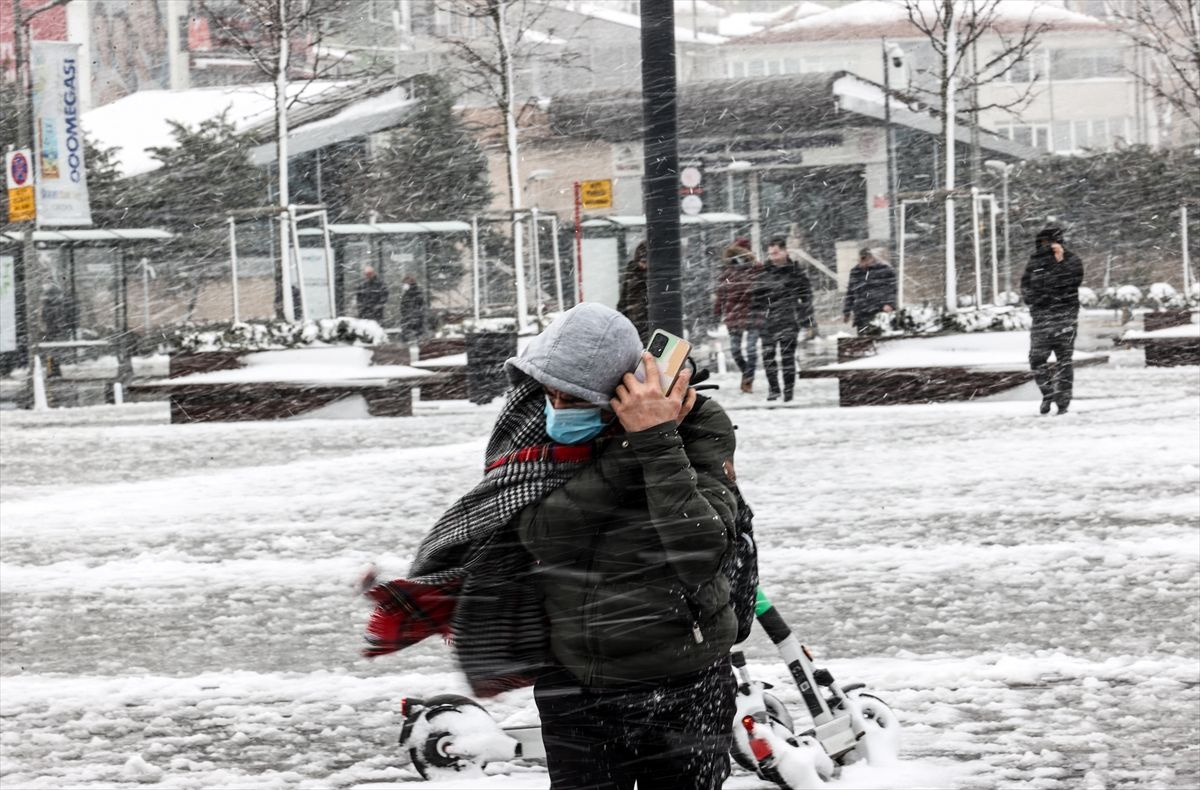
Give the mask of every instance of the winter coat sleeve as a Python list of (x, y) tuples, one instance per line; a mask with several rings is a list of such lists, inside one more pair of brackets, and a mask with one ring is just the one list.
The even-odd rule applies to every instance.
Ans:
[(1031, 287), (1033, 260), (1031, 259), (1023, 273), (1020, 280), (1020, 285), (1021, 297), (1027, 306), (1034, 307), (1036, 295), (1032, 292)]
[(1076, 294), (1083, 281), (1084, 271), (1082, 261), (1076, 254), (1070, 253), (1067, 257), (1065, 262), (1069, 267), (1069, 272), (1068, 285)]
[(897, 292), (897, 274), (894, 268), (888, 266), (881, 272), (883, 281), (880, 285), (881, 292), (883, 293), (882, 305), (888, 305), (894, 308), (896, 306)]
[(733, 531), (737, 510), (736, 502), (732, 491), (713, 475), (698, 475), (690, 462), (681, 437), (674, 423), (670, 422), (629, 435), (625, 438), (641, 465), (650, 515), (670, 564), (682, 582), (691, 586), (698, 586), (712, 578), (718, 571)]
[(857, 267), (849, 272), (846, 291), (843, 304), (843, 314), (849, 314), (853, 312), (854, 299), (857, 288), (856, 277)]
[(813, 292), (810, 280), (805, 273), (797, 268), (797, 293), (799, 305), (798, 312), (800, 326), (805, 328), (813, 325)]

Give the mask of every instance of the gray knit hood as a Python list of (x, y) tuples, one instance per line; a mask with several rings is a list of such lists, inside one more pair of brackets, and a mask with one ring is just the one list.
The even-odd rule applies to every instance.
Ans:
[(635, 370), (640, 359), (642, 344), (637, 329), (624, 315), (600, 303), (583, 302), (560, 315), (517, 356), (506, 360), (505, 367), (510, 380), (514, 385), (525, 375), (540, 383), (607, 409), (624, 374)]

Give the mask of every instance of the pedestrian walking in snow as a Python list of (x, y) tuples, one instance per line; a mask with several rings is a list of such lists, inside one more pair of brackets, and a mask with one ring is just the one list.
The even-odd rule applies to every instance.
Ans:
[(404, 277), (402, 281), (402, 292), (400, 300), (400, 323), (402, 340), (409, 343), (416, 343), (425, 335), (427, 324), (427, 305), (425, 296), (414, 277), (410, 275)]
[(723, 322), (728, 330), (732, 356), (741, 374), (741, 392), (752, 392), (757, 363), (759, 335), (762, 325), (762, 309), (754, 297), (754, 290), (762, 268), (748, 248), (734, 244), (725, 249), (715, 293), (714, 314), (716, 320)]
[(359, 318), (377, 321), (382, 321), (389, 294), (388, 288), (372, 266), (366, 266), (363, 271), (363, 279), (356, 290), (356, 300)]
[[(1065, 248), (1063, 233), (1059, 228), (1048, 227), (1039, 232), (1035, 240), (1035, 250), (1021, 279), (1021, 294), (1029, 308), (1032, 320), (1029, 362), (1042, 396), (1040, 414), (1048, 414), (1053, 403), (1057, 405), (1057, 414), (1067, 413), (1073, 392), (1073, 355), (1079, 308), (1078, 292), (1083, 279), (1083, 263), (1076, 254)], [(1053, 371), (1048, 367), (1051, 353), (1056, 357)]]
[(628, 318), (634, 325), (643, 341), (648, 341), (650, 331), (648, 301), (648, 248), (646, 242), (642, 241), (636, 246), (632, 260), (627, 264), (620, 283), (617, 310)]
[(858, 265), (851, 269), (844, 302), (843, 321), (848, 323), (852, 318), (856, 331), (860, 333), (873, 322), (876, 315), (881, 312), (890, 313), (894, 310), (897, 296), (897, 277), (894, 269), (877, 258), (870, 248), (863, 248), (860, 252)]
[(768, 262), (758, 279), (757, 297), (764, 313), (763, 344), (763, 364), (767, 377), (769, 401), (778, 400), (782, 390), (783, 401), (792, 401), (796, 374), (796, 349), (800, 329), (813, 326), (811, 282), (797, 263), (789, 258), (784, 238), (775, 238), (768, 244)]
[[(728, 775), (736, 686), (728, 655), (739, 628), (730, 600), (730, 579), (723, 564), (737, 534), (738, 501), (733, 482), (734, 430), (722, 407), (691, 390), (687, 370), (664, 395), (656, 365), (631, 322), (613, 309), (586, 301), (564, 313), (505, 366), (513, 385), (490, 437), (483, 481), (448, 510), (422, 542), (408, 579), (377, 585), (368, 593), (380, 604), (368, 625), (369, 656), (400, 649), (436, 632), (449, 633), (473, 693), (484, 697), (534, 682), (552, 790), (637, 787), (717, 790)], [(413, 617), (410, 601), (418, 601), (429, 617)], [(633, 374), (640, 360), (646, 366), (644, 381)]]

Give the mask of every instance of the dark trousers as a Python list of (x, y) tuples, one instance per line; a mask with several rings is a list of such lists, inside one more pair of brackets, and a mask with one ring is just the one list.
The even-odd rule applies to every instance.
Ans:
[(539, 712), (552, 790), (631, 790), (636, 784), (639, 790), (719, 790), (729, 773), (729, 750), (732, 744), (731, 728), (735, 710), (736, 683), (727, 658), (707, 670), (660, 683), (613, 689), (582, 688), (566, 670), (556, 669), (539, 679), (533, 692)]
[(785, 395), (789, 395), (793, 392), (796, 375), (796, 366), (795, 359), (797, 343), (797, 337), (794, 333), (776, 337), (763, 337), (763, 366), (766, 373), (769, 390), (773, 394), (780, 392), (780, 382), (776, 375), (780, 365), (776, 360), (777, 350), (782, 364), (782, 388)]
[[(757, 360), (757, 347), (759, 339), (758, 329), (730, 330), (731, 354), (735, 363), (742, 374), (742, 381), (752, 381), (755, 375)], [(745, 352), (741, 349), (745, 342)]]
[[(1073, 348), (1077, 330), (1075, 319), (1061, 320), (1035, 321), (1032, 326), (1029, 362), (1038, 386), (1044, 399), (1051, 399), (1061, 408), (1065, 408), (1071, 401), (1073, 389)], [(1052, 371), (1048, 362), (1051, 353), (1055, 355), (1055, 365)]]

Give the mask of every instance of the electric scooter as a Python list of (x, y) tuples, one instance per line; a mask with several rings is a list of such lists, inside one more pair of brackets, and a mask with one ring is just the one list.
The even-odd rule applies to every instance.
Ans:
[[(770, 685), (752, 678), (743, 653), (735, 646), (730, 658), (739, 681), (731, 755), (738, 764), (784, 790), (800, 790), (816, 787), (837, 777), (843, 766), (862, 761), (879, 765), (896, 759), (899, 745), (899, 721), (889, 706), (859, 683), (842, 687), (827, 669), (816, 667), (811, 652), (799, 642), (785, 621), (759, 587), (757, 594), (755, 617), (777, 649), (799, 691), (812, 726), (797, 732), (795, 720), (784, 704), (769, 691)], [(480, 772), (486, 763), (517, 759), (540, 760), (546, 758), (539, 725), (500, 727), (479, 703), (462, 695), (444, 694), (425, 699), (407, 698), (401, 702), (402, 726), (399, 743), (421, 776), (427, 779), (445, 779), (467, 772)]]

